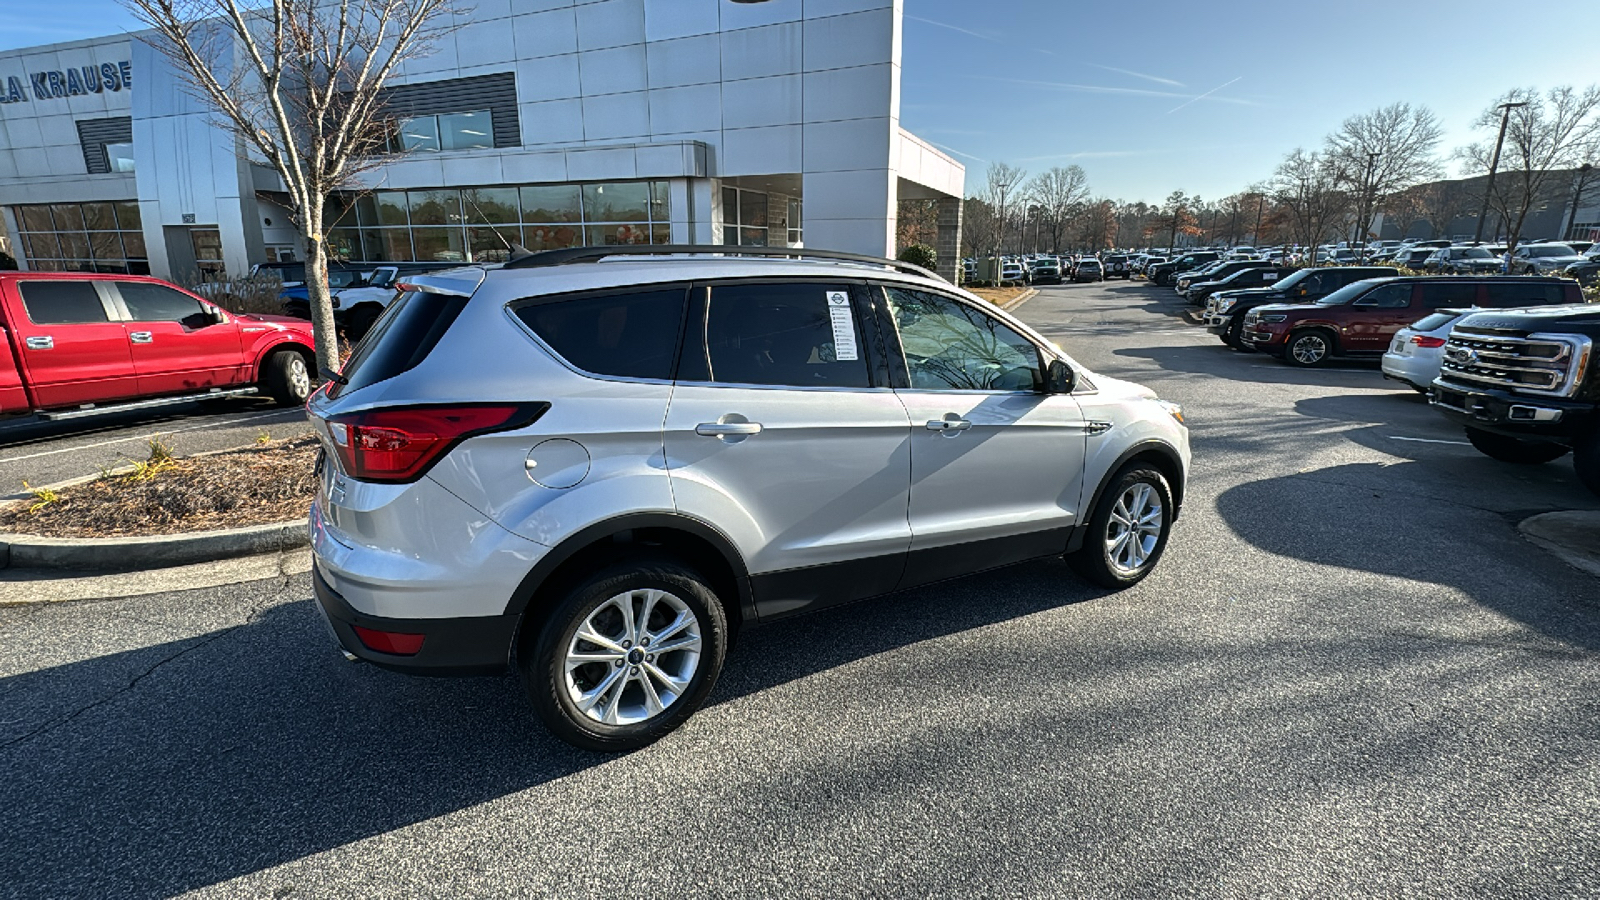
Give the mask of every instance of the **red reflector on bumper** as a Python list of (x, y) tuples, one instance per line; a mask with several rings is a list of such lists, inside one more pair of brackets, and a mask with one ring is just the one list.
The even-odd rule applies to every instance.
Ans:
[(389, 654), (409, 656), (418, 653), (423, 646), (425, 635), (388, 632), (370, 629), (359, 626), (352, 626), (358, 638), (370, 650)]

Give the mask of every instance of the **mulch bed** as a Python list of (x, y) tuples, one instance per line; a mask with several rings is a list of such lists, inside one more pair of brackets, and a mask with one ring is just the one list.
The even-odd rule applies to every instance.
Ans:
[(162, 535), (292, 521), (305, 518), (317, 488), (313, 470), (319, 442), (310, 434), (217, 454), (172, 460), (168, 467), (144, 479), (133, 475), (112, 475), (59, 491), (59, 499), (29, 511), (38, 501), (31, 498), (0, 507), (0, 531), (55, 537), (91, 538)]

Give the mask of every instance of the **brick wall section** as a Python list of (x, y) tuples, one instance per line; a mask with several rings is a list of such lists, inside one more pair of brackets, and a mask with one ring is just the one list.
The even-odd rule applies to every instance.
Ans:
[(961, 198), (946, 197), (938, 200), (937, 207), (937, 235), (935, 248), (937, 255), (937, 274), (954, 284), (958, 282), (958, 275), (960, 271), (960, 255), (963, 202)]

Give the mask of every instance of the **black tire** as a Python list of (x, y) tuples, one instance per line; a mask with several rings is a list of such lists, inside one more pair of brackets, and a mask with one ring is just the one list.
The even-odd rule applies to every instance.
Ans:
[[(1162, 473), (1151, 465), (1135, 461), (1123, 467), (1108, 480), (1088, 521), (1088, 528), (1082, 547), (1066, 555), (1067, 562), (1081, 577), (1101, 587), (1123, 589), (1136, 584), (1149, 574), (1160, 560), (1169, 537), (1174, 513), (1171, 489)], [(1141, 485), (1149, 488), (1158, 500), (1160, 514), (1159, 529), (1153, 544), (1143, 544), (1145, 554), (1143, 562), (1131, 568), (1118, 563), (1113, 557), (1126, 551), (1128, 545), (1117, 542), (1114, 532), (1123, 530), (1119, 523), (1114, 529), (1113, 514), (1126, 494)]]
[[(679, 726), (702, 705), (720, 675), (728, 643), (728, 625), (721, 601), (696, 571), (668, 559), (644, 558), (609, 566), (579, 581), (564, 593), (539, 634), (531, 653), (523, 654), (520, 663), (526, 691), (540, 719), (559, 738), (581, 748), (605, 752), (623, 752), (647, 746)], [(660, 666), (643, 641), (628, 644), (622, 665), (597, 661), (576, 667), (569, 687), (566, 663), (569, 648), (578, 648), (577, 633), (587, 621), (613, 621), (619, 630), (609, 635), (621, 644), (628, 631), (615, 604), (622, 595), (648, 590), (663, 591), (692, 613), (699, 632), (698, 657), (691, 662), (683, 656), (689, 650), (674, 651), (671, 666), (664, 657)], [(659, 712), (646, 712), (637, 722), (620, 721), (648, 699), (644, 685), (667, 687), (670, 681), (651, 673), (683, 676), (691, 663), (693, 668), (682, 688)], [(571, 693), (587, 689), (602, 709), (595, 718), (584, 712)], [(646, 632), (667, 613), (682, 615), (661, 601), (644, 626)], [(644, 598), (628, 597), (624, 600), (637, 616), (643, 612)], [(606, 655), (607, 647), (586, 641), (582, 652)], [(605, 687), (614, 672), (622, 679), (619, 686)], [(615, 725), (600, 720), (607, 717), (620, 719)]]
[(1286, 343), (1282, 357), (1288, 364), (1304, 368), (1319, 367), (1325, 364), (1335, 354), (1335, 340), (1330, 333), (1321, 329), (1306, 329), (1291, 334)]
[(1573, 449), (1573, 468), (1580, 482), (1594, 494), (1600, 495), (1600, 427), (1592, 429), (1586, 436), (1580, 438)]
[(345, 321), (345, 334), (352, 345), (359, 342), (371, 329), (381, 314), (383, 309), (371, 304), (363, 304), (349, 311)]
[(1465, 429), (1469, 440), (1474, 447), (1487, 456), (1503, 462), (1527, 465), (1541, 464), (1555, 460), (1569, 452), (1569, 448), (1555, 443), (1522, 439), (1491, 432), (1469, 426)]
[(1226, 333), (1222, 337), (1223, 342), (1236, 351), (1251, 353), (1255, 353), (1255, 348), (1246, 342), (1242, 337), (1243, 325), (1243, 314), (1237, 314), (1232, 317)]
[(305, 356), (295, 350), (280, 350), (267, 359), (262, 368), (261, 389), (280, 406), (292, 406), (304, 404), (311, 393), (312, 385), (309, 362)]

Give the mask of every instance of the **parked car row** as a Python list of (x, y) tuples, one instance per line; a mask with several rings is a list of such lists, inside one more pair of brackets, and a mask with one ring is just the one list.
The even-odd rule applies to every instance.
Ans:
[[(1600, 308), (1586, 302), (1577, 280), (1544, 276), (1504, 277), (1496, 269), (1463, 275), (1401, 276), (1397, 268), (1382, 266), (1334, 266), (1300, 269), (1263, 287), (1221, 291), (1214, 286), (1251, 274), (1263, 278), (1278, 267), (1217, 260), (1198, 270), (1171, 274), (1176, 288), (1192, 302), (1204, 294), (1204, 325), (1231, 349), (1264, 353), (1295, 367), (1319, 367), (1338, 357), (1379, 359), (1383, 376), (1427, 395), (1432, 406), (1463, 426), (1471, 445), (1487, 455), (1511, 463), (1536, 464), (1572, 454), (1575, 473), (1589, 489), (1600, 495), (1600, 353)], [(1454, 246), (1430, 250), (1441, 257)]]

